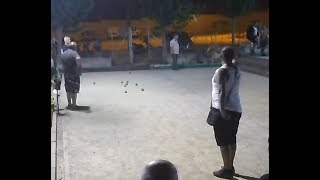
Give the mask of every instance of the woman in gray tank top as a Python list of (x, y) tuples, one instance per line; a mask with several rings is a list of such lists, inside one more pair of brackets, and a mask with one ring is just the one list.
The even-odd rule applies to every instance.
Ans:
[(241, 117), (242, 111), (239, 94), (240, 76), (240, 72), (237, 65), (233, 61), (234, 57), (234, 53), (233, 49), (229, 47), (222, 48), (221, 54), (222, 66), (217, 69), (212, 79), (212, 98), (211, 113), (215, 116), (216, 120), (213, 126), (215, 137), (217, 144), (220, 148), (223, 161), (224, 165), (221, 170), (213, 172), (215, 176), (223, 178), (232, 178), (235, 172), (233, 165), (234, 158), (236, 150), (236, 136), (238, 129), (239, 121)]

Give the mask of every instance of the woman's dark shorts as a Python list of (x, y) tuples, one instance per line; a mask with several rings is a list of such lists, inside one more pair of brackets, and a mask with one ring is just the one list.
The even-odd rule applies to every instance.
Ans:
[(216, 142), (218, 146), (224, 146), (234, 144), (236, 144), (236, 136), (238, 129), (239, 123), (242, 113), (230, 111), (227, 112), (231, 115), (231, 119), (229, 120), (224, 120), (221, 116), (219, 109), (211, 108), (211, 111), (213, 111), (213, 113), (218, 113), (216, 117), (217, 117), (217, 119), (214, 126), (213, 126)]

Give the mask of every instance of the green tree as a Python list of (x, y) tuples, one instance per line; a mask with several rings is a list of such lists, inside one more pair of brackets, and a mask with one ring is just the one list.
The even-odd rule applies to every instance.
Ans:
[(236, 24), (236, 17), (248, 14), (253, 8), (255, 3), (255, 0), (218, 0), (221, 2), (219, 3), (224, 3), (224, 7), (222, 11), (219, 13), (221, 13), (226, 16), (231, 18), (232, 30), (232, 45), (236, 44), (235, 43)]
[(226, 20), (222, 19), (223, 20), (220, 20), (213, 22), (212, 27), (213, 25), (215, 37), (215, 41), (217, 41), (217, 35), (221, 33), (222, 33), (222, 27), (229, 26), (230, 24), (230, 22)]
[(140, 3), (144, 4), (144, 11), (142, 14), (146, 17), (150, 19), (153, 19), (157, 21), (157, 26), (156, 28), (160, 30), (161, 34), (162, 42), (162, 57), (165, 59), (167, 56), (167, 36), (166, 32), (167, 28), (172, 27), (178, 30), (182, 29), (192, 17), (192, 1), (186, 0), (140, 0)]
[(54, 35), (57, 40), (58, 45), (58, 49), (61, 49), (61, 44), (63, 33), (65, 29), (69, 29), (73, 27), (76, 27), (80, 21), (84, 20), (88, 15), (91, 9), (93, 8), (94, 4), (93, 0), (51, 0), (51, 27), (54, 33)]
[(127, 29), (128, 46), (129, 60), (129, 61), (132, 65), (134, 62), (134, 56), (132, 44), (133, 41), (132, 36), (133, 32), (132, 32), (134, 27), (132, 25), (131, 20), (134, 19), (139, 19), (147, 15), (147, 11), (146, 10), (148, 7), (143, 0), (130, 0), (126, 2), (126, 11)]

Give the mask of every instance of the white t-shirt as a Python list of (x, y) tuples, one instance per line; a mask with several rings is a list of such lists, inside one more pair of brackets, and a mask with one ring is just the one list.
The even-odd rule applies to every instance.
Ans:
[(170, 41), (170, 48), (174, 49), (173, 50), (173, 54), (179, 54), (179, 44), (177, 40), (173, 39)]
[(258, 34), (258, 28), (257, 27), (253, 27), (254, 29), (254, 36), (257, 36)]
[[(226, 97), (225, 108), (227, 110), (228, 110), (236, 112), (242, 112), (242, 107), (240, 101), (239, 91), (240, 81), (240, 73), (239, 69), (236, 75), (236, 80), (234, 74), (235, 76), (236, 70), (233, 68), (228, 68), (225, 64), (216, 70), (214, 75), (212, 79), (212, 106), (216, 109), (220, 109), (220, 97), (219, 95), (221, 91), (221, 88), (219, 82), (214, 82), (215, 76), (219, 75), (217, 73), (220, 69), (225, 68), (227, 69), (229, 75), (229, 79), (226, 83), (226, 94), (229, 95), (228, 102)], [(216, 77), (217, 80), (219, 80), (219, 77)]]

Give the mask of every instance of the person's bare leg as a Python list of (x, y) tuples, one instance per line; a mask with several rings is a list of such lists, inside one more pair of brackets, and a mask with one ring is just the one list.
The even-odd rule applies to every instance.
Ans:
[(229, 145), (230, 151), (230, 161), (233, 168), (233, 166), (234, 159), (236, 152), (236, 146), (237, 148), (236, 144), (231, 144), (233, 145)]
[(68, 106), (71, 106), (72, 102), (71, 104), (72, 94), (73, 93), (68, 93), (67, 91), (67, 94)]
[(253, 42), (251, 42), (250, 45), (250, 54), (253, 55), (254, 53), (255, 46)]
[(77, 100), (77, 93), (72, 93), (72, 106), (75, 107), (76, 107), (76, 106), (77, 102), (76, 104)]
[(218, 171), (214, 171), (213, 174), (218, 177), (222, 178), (226, 178), (228, 179), (232, 178), (234, 173), (230, 157), (230, 150), (228, 145), (226, 146), (221, 146), (220, 148), (223, 161), (224, 165), (222, 169)]
[(223, 161), (224, 165), (224, 168), (227, 169), (232, 169), (232, 165), (230, 157), (231, 152), (229, 148), (229, 146), (221, 146), (220, 148)]

